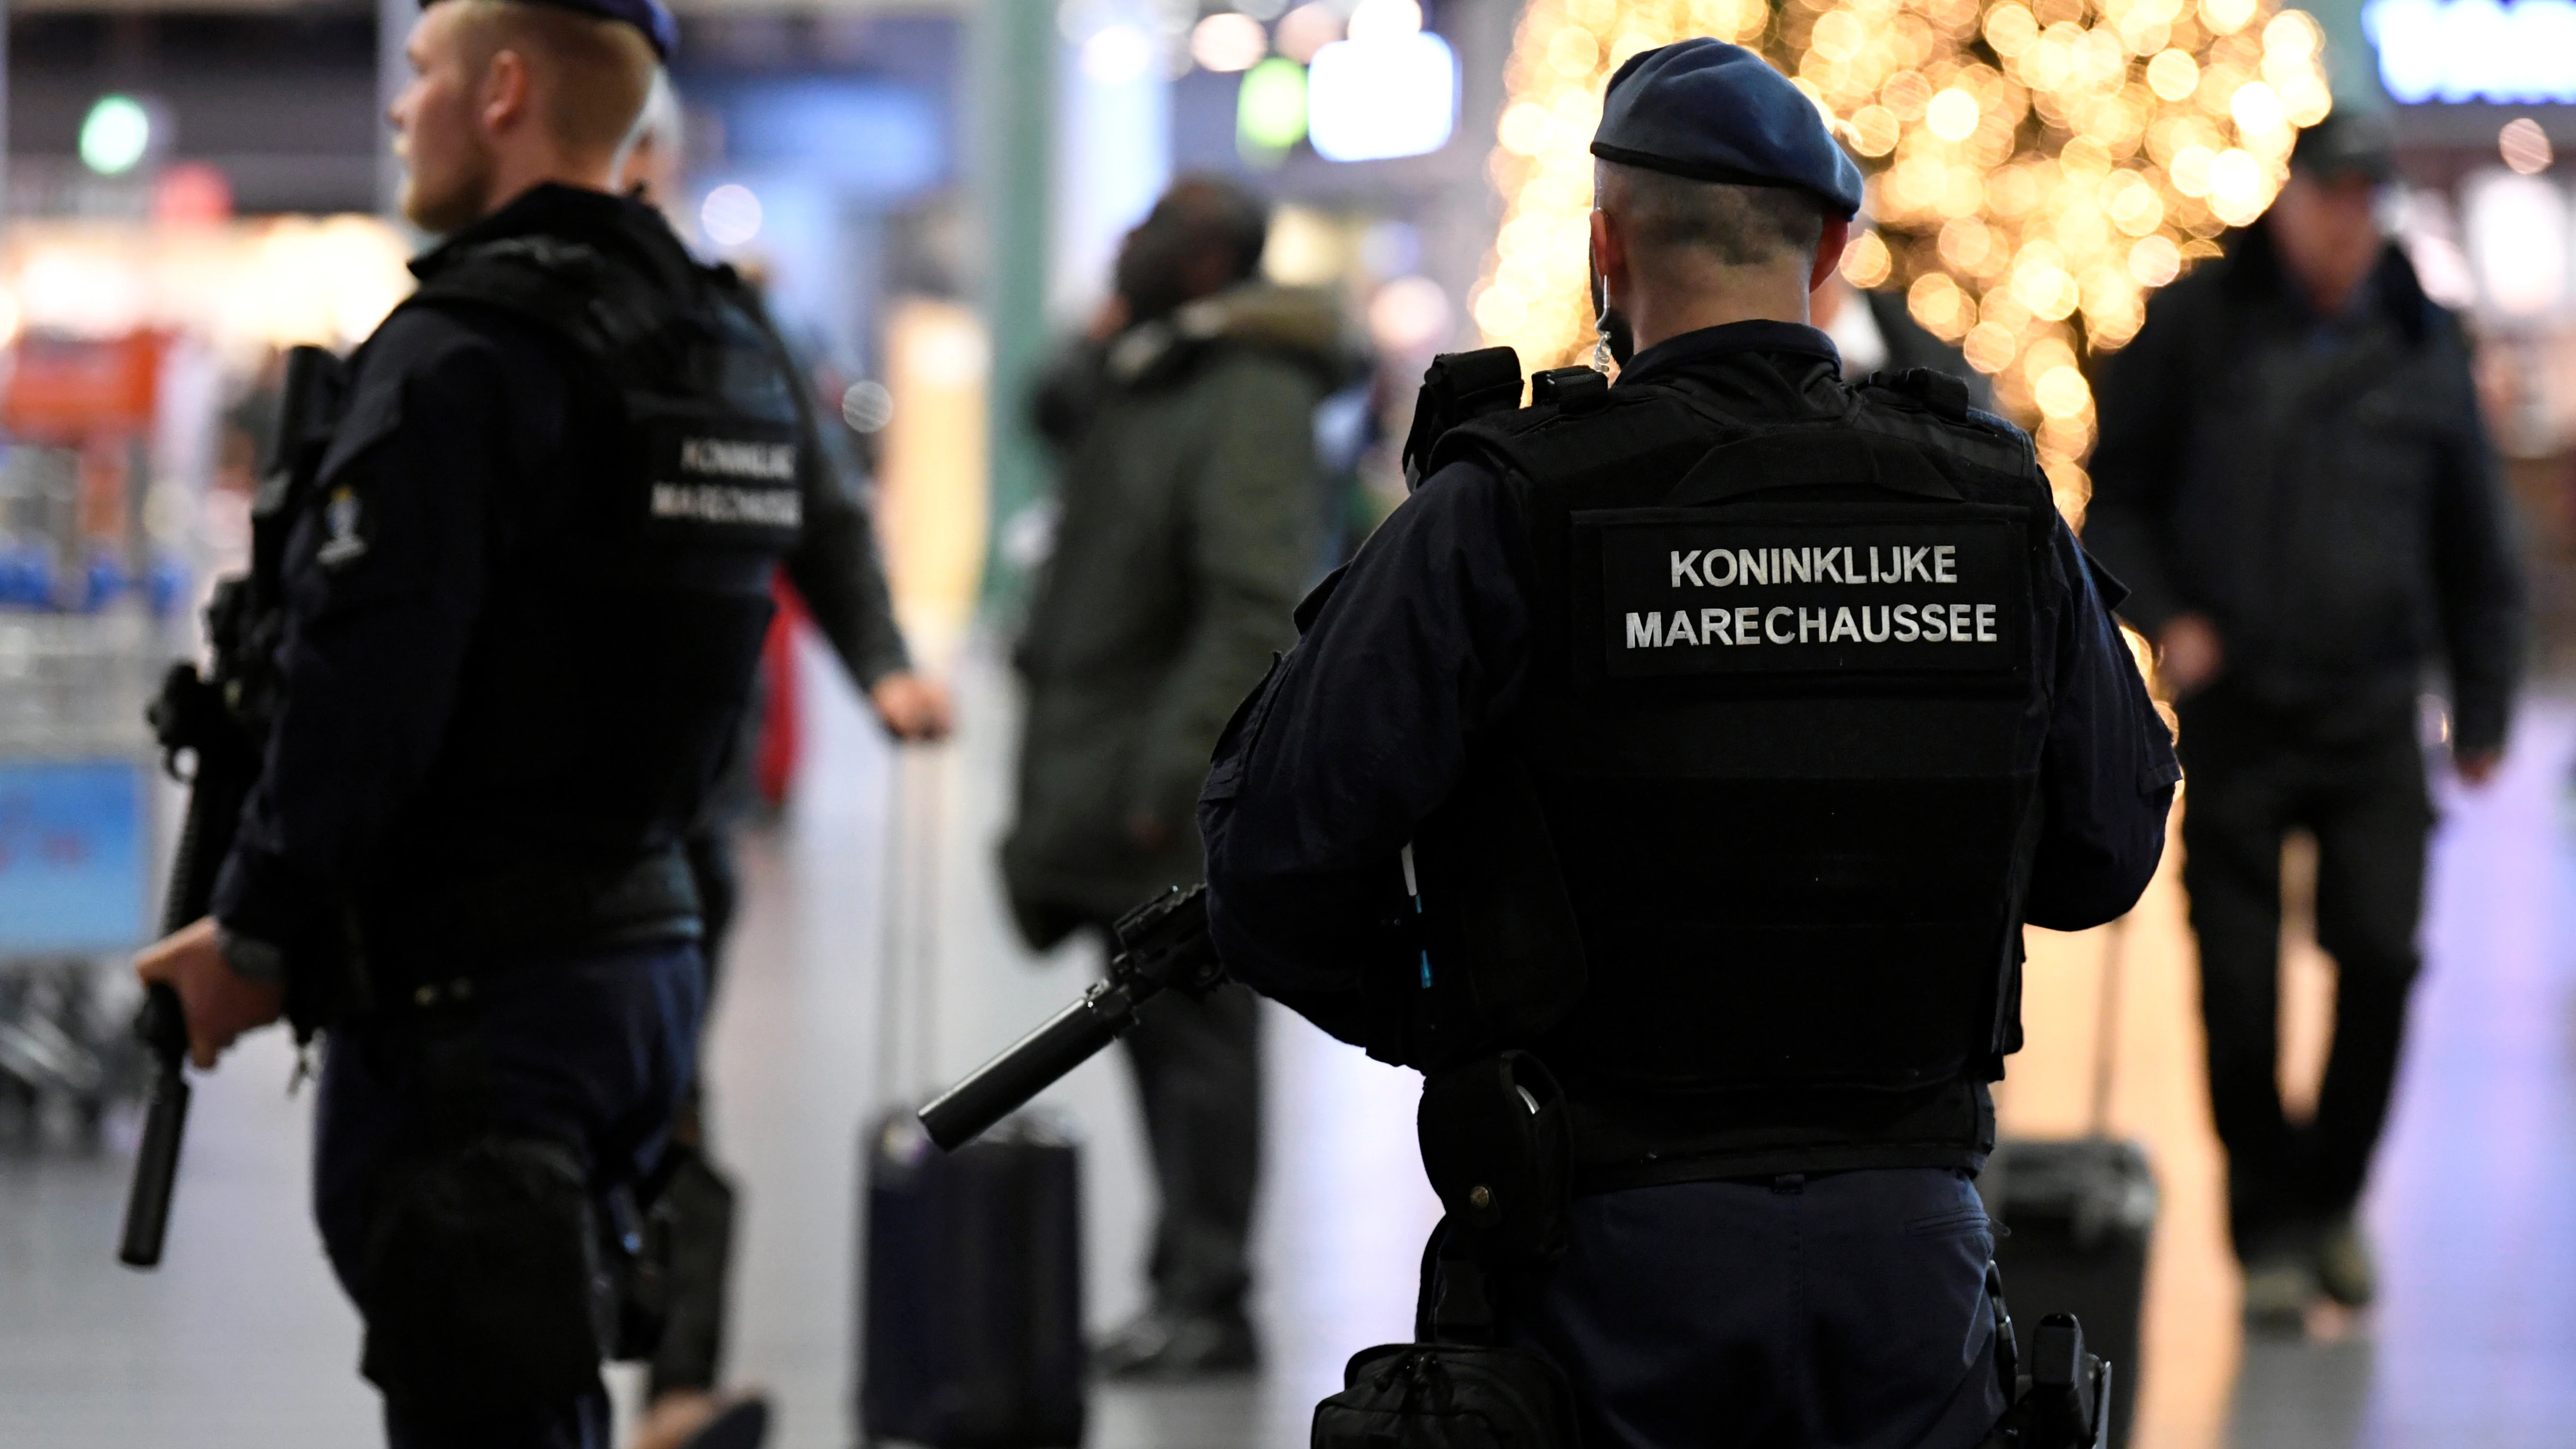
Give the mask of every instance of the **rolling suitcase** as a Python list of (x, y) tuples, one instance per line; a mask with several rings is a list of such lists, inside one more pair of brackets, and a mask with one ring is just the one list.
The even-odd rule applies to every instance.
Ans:
[(896, 1084), (929, 1079), (934, 1002), (928, 920), (935, 910), (941, 776), (936, 758), (914, 748), (901, 757), (885, 909), (887, 937), (880, 993), (879, 1101), (897, 1103), (868, 1128), (860, 1149), (863, 1163), (858, 1417), (864, 1442), (917, 1444), (940, 1449), (1069, 1449), (1082, 1441), (1087, 1410), (1077, 1148), (1070, 1135), (1034, 1111), (1012, 1117), (955, 1153), (942, 1153), (929, 1139)]
[(948, 1154), (933, 1145), (907, 1108), (884, 1117), (871, 1136), (866, 1194), (864, 1356), (860, 1417), (866, 1439), (963, 1449), (1069, 1449), (1081, 1442), (1085, 1425), (1085, 1355), (1082, 1337), (1078, 1169), (1075, 1145), (1027, 1113), (1008, 1120), (977, 1141)]
[(2114, 1449), (2126, 1444), (2138, 1397), (2140, 1329), (2148, 1248), (2158, 1210), (2158, 1188), (2143, 1144), (2109, 1136), (2106, 1129), (2116, 1034), (2118, 991), (2127, 928), (2125, 917), (2111, 925), (2102, 988), (2089, 1134), (2070, 1140), (2014, 1140), (2000, 1143), (1979, 1183), (1990, 1212), (2008, 1231), (1997, 1236), (1996, 1257), (2007, 1302), (2017, 1320), (2034, 1323), (2051, 1314), (2075, 1314), (2091, 1350), (2113, 1366), (2110, 1432)]

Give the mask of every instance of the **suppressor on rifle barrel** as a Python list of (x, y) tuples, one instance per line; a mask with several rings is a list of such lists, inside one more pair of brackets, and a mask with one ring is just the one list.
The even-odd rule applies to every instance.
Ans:
[(182, 1009), (174, 988), (156, 981), (149, 989), (138, 1028), (155, 1055), (155, 1071), (148, 1090), (146, 1117), (136, 1159), (119, 1252), (120, 1262), (135, 1268), (155, 1268), (162, 1256), (191, 1091), (184, 1075), (186, 1031)]
[(1115, 982), (1097, 986), (920, 1110), (918, 1116), (932, 1141), (943, 1150), (954, 1150), (978, 1136), (1109, 1045), (1133, 1024), (1136, 1004), (1155, 990), (1151, 982)]

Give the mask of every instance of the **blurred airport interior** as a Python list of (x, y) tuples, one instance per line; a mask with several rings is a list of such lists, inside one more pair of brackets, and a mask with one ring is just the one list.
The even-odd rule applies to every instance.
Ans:
[[(1333, 294), (1364, 335), (1374, 368), (1315, 417), (1332, 563), (1399, 503), (1413, 387), (1435, 352), (1510, 341), (1532, 369), (1589, 357), (1582, 235), (1601, 85), (1627, 55), (1688, 33), (1756, 43), (1801, 81), (1872, 176), (1870, 219), (1842, 266), (1989, 377), (1998, 409), (2034, 432), (2063, 510), (2083, 517), (2097, 365), (2136, 333), (2148, 297), (2262, 212), (2281, 185), (2292, 133), (2336, 108), (2384, 114), (2401, 163), (2384, 217), (2433, 296), (2466, 319), (2533, 580), (2534, 670), (2503, 775), (2477, 791), (2444, 776), (2414, 1029), (2366, 1208), (2386, 1262), (2383, 1302), (2289, 1343), (2242, 1339), (2176, 858), (2125, 923), (2074, 937), (2031, 931), (2027, 1048), (1999, 1094), (2008, 1135), (2075, 1135), (2106, 1070), (2110, 1127), (2147, 1143), (2160, 1187), (2132, 1443), (2140, 1449), (2519, 1449), (2568, 1443), (2576, 1407), (2576, 485), (2576, 16), (2557, 0), (1716, 0), (692, 0), (671, 74), (686, 118), (682, 234), (762, 284), (877, 511), (898, 611), (917, 657), (956, 688), (961, 733), (945, 746), (889, 747), (808, 625), (775, 638), (745, 907), (711, 1042), (712, 1127), (744, 1190), (732, 1373), (775, 1394), (785, 1446), (853, 1442), (860, 1131), (1004, 1046), (1092, 979), (1096, 947), (1031, 956), (1012, 934), (996, 878), (1020, 709), (1009, 653), (1055, 520), (1029, 393), (1044, 360), (1103, 305), (1117, 243), (1176, 175), (1228, 175), (1273, 202), (1266, 275)], [(242, 558), (285, 346), (354, 347), (411, 287), (382, 109), (401, 76), (412, 0), (23, 0), (6, 5), (0, 263), (0, 1446), (365, 1443), (378, 1431), (355, 1328), (307, 1221), (310, 1102), (275, 1031), (201, 1079), (167, 1265), (146, 1277), (110, 1261), (136, 1129), (130, 952), (150, 937), (182, 796), (152, 754), (142, 706), (166, 664), (197, 651), (197, 607)], [(1355, 1349), (1408, 1337), (1421, 1240), (1439, 1213), (1414, 1156), (1412, 1079), (1265, 1007), (1269, 1100), (1253, 1306), (1270, 1362), (1252, 1379), (1098, 1389), (1088, 1442), (1105, 1449), (1291, 1446)], [(1088, 1325), (1103, 1330), (1136, 1311), (1153, 1201), (1124, 1066), (1104, 1057), (1041, 1099), (1082, 1143)], [(2295, 847), (2285, 937), (2284, 1093), (2312, 1104), (2334, 988), (2304, 916)]]

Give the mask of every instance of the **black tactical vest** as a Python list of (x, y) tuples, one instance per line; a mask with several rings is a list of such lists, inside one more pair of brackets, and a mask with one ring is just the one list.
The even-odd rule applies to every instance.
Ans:
[(592, 241), (530, 235), (493, 241), (443, 261), (404, 306), (506, 316), (536, 327), (561, 349), (575, 406), (560, 478), (493, 574), (446, 743), (423, 790), (425, 827), (408, 863), (398, 846), (367, 906), (376, 947), (541, 950), (672, 929), (694, 930), (697, 900), (678, 850), (734, 748), (770, 615), (772, 572), (797, 538), (813, 445), (792, 362), (731, 270), (698, 266), (651, 214), (632, 206), (619, 226)]
[[(1784, 425), (1731, 418), (1695, 396), (1685, 377), (1616, 388), (1542, 373), (1561, 401), (1476, 420), (1447, 434), (1430, 463), (1473, 457), (1501, 475), (1518, 503), (1534, 572), (1532, 672), (1518, 721), (1415, 840), (1428, 942), (1415, 1035), (1459, 1051), (1530, 1044), (1557, 1068), (1613, 1088), (1659, 1095), (1741, 1089), (1902, 1089), (1993, 1075), (2018, 1041), (2019, 928), (2035, 833), (2038, 747), (2047, 725), (2036, 602), (2049, 577), (2050, 495), (2021, 436), (1974, 420), (1933, 382), (1853, 388), (1842, 419)], [(1498, 973), (1485, 950), (1455, 950), (1494, 915), (1515, 919)], [(1554, 929), (1544, 883), (1525, 878), (1535, 836), (1564, 884)], [(1530, 1037), (1471, 1042), (1502, 1007)], [(1463, 1012), (1436, 997), (1483, 996)]]

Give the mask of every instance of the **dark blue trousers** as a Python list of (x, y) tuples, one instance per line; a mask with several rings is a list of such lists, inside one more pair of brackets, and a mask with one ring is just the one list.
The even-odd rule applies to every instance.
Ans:
[[(693, 1074), (697, 1035), (705, 1001), (704, 972), (695, 942), (636, 945), (510, 969), (478, 983), (473, 1007), (483, 1066), (482, 1096), (491, 1131), (557, 1140), (577, 1152), (598, 1194), (650, 1171), (660, 1161), (675, 1106)], [(332, 1032), (322, 1073), (315, 1159), (315, 1212), (328, 1254), (343, 1287), (357, 1300), (372, 1197), (386, 1166), (434, 1147), (433, 1109), (421, 1079), (418, 1021), (398, 1015)], [(387, 1435), (394, 1449), (607, 1449), (610, 1406), (597, 1385), (564, 1403), (536, 1406), (514, 1422), (477, 1424), (469, 1431), (418, 1420), (388, 1403)]]
[(1697, 1182), (1580, 1197), (1573, 1204), (1570, 1252), (1545, 1270), (1514, 1281), (1503, 1311), (1509, 1339), (1549, 1355), (1568, 1373), (1584, 1416), (1588, 1449), (1970, 1449), (1990, 1431), (2006, 1407), (1996, 1375), (1985, 1275), (1992, 1248), (1991, 1226), (1973, 1184), (1954, 1170), (1904, 1169), (1847, 1172), (1771, 1183)]

